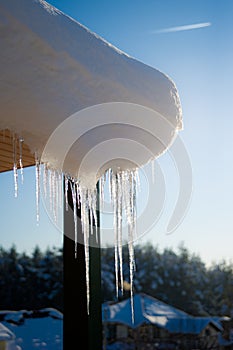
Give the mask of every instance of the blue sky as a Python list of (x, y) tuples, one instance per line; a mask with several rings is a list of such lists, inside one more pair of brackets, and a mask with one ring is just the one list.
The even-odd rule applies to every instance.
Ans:
[[(199, 254), (207, 262), (233, 259), (233, 165), (232, 158), (233, 142), (232, 93), (233, 61), (233, 43), (232, 39), (233, 27), (233, 2), (229, 0), (188, 0), (149, 0), (145, 1), (139, 0), (98, 1), (49, 0), (50, 3), (89, 28), (117, 47), (139, 60), (162, 71), (173, 79), (179, 91), (183, 111), (184, 129), (180, 134), (189, 155), (193, 172), (193, 191), (190, 205), (183, 221), (171, 235), (166, 234), (166, 226), (175, 204), (178, 184), (177, 173), (168, 153), (159, 159), (159, 163), (163, 169), (166, 182), (166, 200), (163, 212), (156, 226), (141, 241), (150, 241), (162, 248), (167, 247), (175, 248), (182, 242), (192, 252)], [(34, 169), (26, 169), (25, 174), (25, 184), (21, 186), (18, 198), (14, 199), (13, 186), (13, 174), (0, 174), (0, 188), (1, 194), (0, 205), (2, 216), (1, 231), (5, 234), (1, 241), (3, 246), (10, 246), (14, 241), (20, 249), (29, 249), (37, 243), (42, 247), (62, 244), (62, 234), (52, 225), (42, 206), (39, 226), (36, 225), (34, 183)]]

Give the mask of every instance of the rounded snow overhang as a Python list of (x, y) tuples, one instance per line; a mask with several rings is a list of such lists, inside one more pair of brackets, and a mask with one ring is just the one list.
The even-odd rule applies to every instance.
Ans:
[[(159, 71), (138, 61), (119, 50), (74, 20), (42, 0), (3, 0), (0, 5), (0, 31), (1, 39), (0, 46), (1, 50), (0, 61), (1, 76), (0, 85), (0, 130), (8, 130), (19, 138), (24, 140), (24, 151), (25, 155), (24, 164), (33, 165), (34, 160), (32, 155), (36, 153), (41, 160), (47, 162), (51, 168), (58, 167), (56, 154), (53, 154), (53, 147), (47, 150), (47, 154), (43, 153), (52, 135), (72, 116), (80, 115), (83, 111), (96, 106), (121, 103), (126, 105), (126, 113), (131, 114), (126, 116), (123, 108), (118, 122), (116, 111), (110, 124), (107, 112), (104, 118), (100, 118), (97, 131), (96, 126), (97, 115), (91, 115), (89, 119), (85, 112), (78, 121), (85, 132), (76, 139), (70, 147), (70, 154), (62, 165), (62, 170), (76, 176), (73, 170), (74, 162), (80, 162), (80, 158), (76, 159), (77, 152), (86, 155), (90, 150), (98, 146), (108, 134), (108, 140), (125, 138), (140, 143), (150, 139), (150, 128), (157, 127), (159, 118), (165, 122), (169, 129), (162, 142), (154, 142), (151, 151), (151, 144), (144, 145), (152, 153), (151, 157), (145, 157), (144, 162), (163, 153), (173, 141), (177, 132), (183, 127), (180, 99), (174, 82), (167, 76)], [(2, 159), (3, 163), (1, 172), (12, 168), (10, 157), (4, 163), (4, 158), (10, 149), (10, 138), (7, 146), (3, 145), (4, 133), (0, 135), (3, 152)], [(135, 106), (139, 106), (136, 112), (137, 118), (143, 108), (154, 113), (155, 118), (153, 123), (153, 116), (147, 120), (144, 113), (141, 114), (141, 122), (134, 124)], [(109, 166), (107, 157), (103, 167)], [(134, 106), (130, 112), (128, 108), (129, 104)], [(116, 166), (119, 158), (116, 153)], [(72, 147), (75, 142), (74, 150), (72, 155)], [(60, 145), (64, 140), (59, 139)], [(70, 129), (66, 137), (69, 138)], [(128, 117), (128, 123), (124, 122)], [(144, 151), (137, 149), (139, 153)], [(163, 125), (161, 130), (163, 134)]]

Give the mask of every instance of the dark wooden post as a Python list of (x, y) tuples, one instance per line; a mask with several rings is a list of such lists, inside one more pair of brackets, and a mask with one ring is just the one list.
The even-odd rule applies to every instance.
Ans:
[[(88, 316), (87, 311), (86, 284), (85, 252), (84, 254), (83, 236), (81, 226), (81, 219), (78, 220), (78, 251), (77, 258), (75, 258), (74, 227), (73, 210), (72, 195), (70, 186), (69, 185), (68, 194), (69, 210), (64, 209), (64, 241), (63, 252), (64, 274), (64, 312), (63, 335), (63, 350), (70, 349), (70, 345), (83, 344), (85, 349), (92, 350), (102, 350), (102, 339), (101, 294), (101, 275), (100, 252), (100, 247), (93, 247), (90, 244), (90, 311)], [(76, 209), (79, 219), (81, 216), (80, 209)], [(98, 237), (99, 235), (99, 224), (98, 226)], [(99, 216), (97, 212), (98, 221)]]

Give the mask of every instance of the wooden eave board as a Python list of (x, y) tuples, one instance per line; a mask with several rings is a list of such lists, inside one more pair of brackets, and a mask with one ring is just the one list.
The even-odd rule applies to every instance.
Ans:
[[(14, 136), (9, 130), (0, 130), (0, 173), (3, 172), (12, 170), (14, 165), (14, 148), (16, 149), (16, 154), (15, 158), (17, 161), (17, 167), (20, 167), (19, 161), (20, 159), (20, 148), (19, 141), (16, 142), (16, 147), (14, 147)], [(22, 161), (23, 167), (26, 167), (35, 165), (35, 157), (30, 151), (27, 145), (22, 142)]]

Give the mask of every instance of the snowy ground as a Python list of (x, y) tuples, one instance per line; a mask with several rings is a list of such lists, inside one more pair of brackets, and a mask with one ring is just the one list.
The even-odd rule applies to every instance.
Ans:
[(7, 350), (31, 350), (35, 349), (40, 350), (62, 350), (63, 336), (62, 330), (63, 322), (63, 317), (61, 313), (56, 310), (52, 309), (44, 309), (38, 313), (26, 311), (21, 311), (15, 312), (9, 311), (0, 311), (1, 323), (11, 330), (15, 335), (15, 340), (10, 343)]

